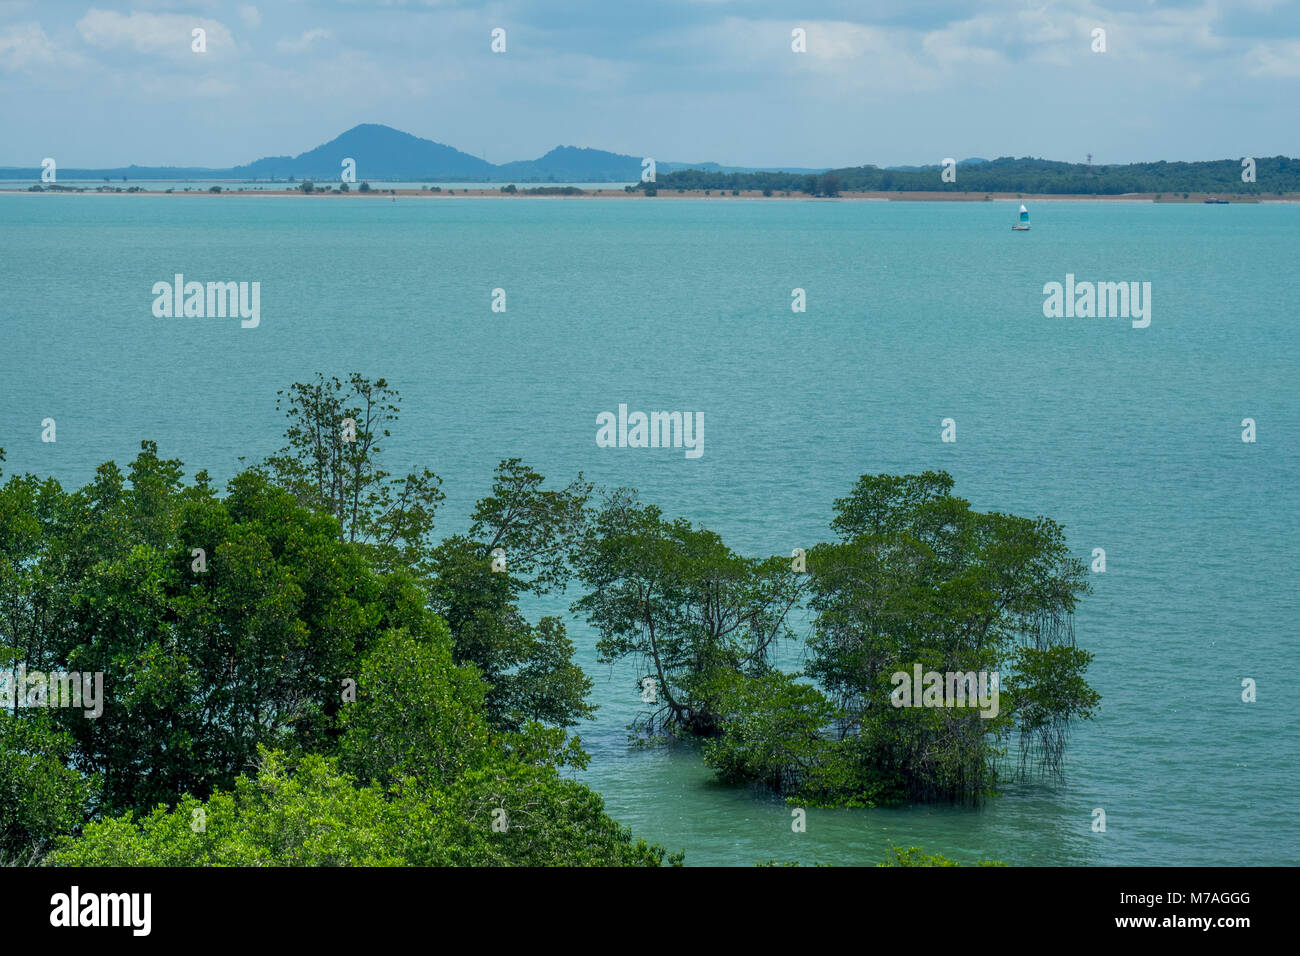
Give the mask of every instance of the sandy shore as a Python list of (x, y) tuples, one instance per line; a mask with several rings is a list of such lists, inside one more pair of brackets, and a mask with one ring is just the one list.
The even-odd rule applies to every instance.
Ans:
[[(36, 193), (20, 190), (0, 190), (0, 195), (171, 196), (219, 198), (234, 196), (268, 196), (281, 197), (385, 200), (400, 199), (489, 199), (510, 200), (539, 198), (570, 201), (599, 200), (657, 201), (661, 199), (727, 201), (808, 201), (827, 202), (850, 201), (901, 202), (1130, 202), (1201, 203), (1214, 194), (1190, 193), (1186, 199), (1180, 194), (1139, 193), (1116, 195), (922, 192), (845, 192), (836, 197), (814, 197), (800, 193), (764, 195), (761, 191), (741, 191), (737, 196), (728, 191), (683, 191), (664, 189), (658, 196), (650, 197), (639, 191), (629, 193), (620, 188), (588, 190), (580, 195), (529, 195), (520, 187), (517, 193), (504, 193), (498, 188), (457, 189), (434, 192), (417, 189), (377, 189), (364, 193), (354, 190), (344, 193), (315, 192), (308, 194), (295, 189), (241, 189), (237, 186), (227, 186), (218, 194), (199, 187), (186, 192), (180, 187), (171, 192), (155, 189), (136, 192), (100, 192), (90, 188), (80, 192), (58, 190)], [(1227, 197), (1231, 204), (1300, 203), (1300, 193), (1281, 196)]]

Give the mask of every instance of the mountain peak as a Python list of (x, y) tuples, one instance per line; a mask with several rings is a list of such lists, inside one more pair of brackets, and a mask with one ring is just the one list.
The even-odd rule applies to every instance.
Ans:
[(382, 124), (365, 123), (354, 126), (328, 142), (295, 157), (267, 157), (238, 169), (257, 178), (284, 178), (338, 180), (346, 158), (355, 161), (357, 181), (369, 179), (395, 181), (446, 178), (485, 180), (491, 177), (495, 167), (484, 160), (440, 143), (418, 137)]

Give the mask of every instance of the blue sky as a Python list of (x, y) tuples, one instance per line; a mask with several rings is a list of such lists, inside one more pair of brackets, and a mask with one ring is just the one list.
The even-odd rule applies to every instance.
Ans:
[[(53, 155), (63, 168), (145, 164), (226, 166), (308, 150), (360, 122), (383, 123), (499, 162), (535, 158), (556, 145), (587, 146), (670, 161), (821, 167), (936, 163), (945, 157), (1024, 155), (1097, 163), (1300, 154), (1300, 8), (1294, 0), (1049, 2), (998, 0), (971, 2), (636, 0), (508, 0), (486, 3), (344, 0), (209, 3), (0, 0), (0, 165), (30, 167)], [(791, 52), (791, 30), (806, 30), (807, 53)], [(506, 30), (506, 53), (490, 52), (492, 29)], [(190, 50), (195, 26), (207, 31), (207, 53)], [(1093, 53), (1093, 29), (1106, 29), (1106, 53)]]

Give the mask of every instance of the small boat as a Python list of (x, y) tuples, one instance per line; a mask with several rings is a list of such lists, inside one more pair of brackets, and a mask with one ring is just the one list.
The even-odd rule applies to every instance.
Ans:
[(1019, 221), (1011, 227), (1013, 231), (1028, 231), (1030, 228), (1029, 214), (1025, 205), (1021, 204), (1019, 211)]
[(1206, 204), (1229, 204), (1229, 200), (1217, 198), (1216, 196), (1209, 196), (1202, 201)]

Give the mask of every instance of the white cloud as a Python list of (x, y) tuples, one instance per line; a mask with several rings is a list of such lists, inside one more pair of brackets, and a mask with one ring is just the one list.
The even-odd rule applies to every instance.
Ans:
[(250, 4), (241, 4), (238, 8), (239, 15), (245, 24), (251, 28), (255, 28), (261, 25), (261, 15), (257, 7)]
[(9, 28), (0, 34), (0, 68), (8, 70), (28, 69), (40, 66), (53, 65), (56, 55), (55, 48), (38, 23), (29, 23)]
[(0, 70), (8, 72), (19, 71), (31, 71), (54, 68), (75, 68), (84, 64), (83, 57), (57, 47), (47, 36), (39, 23), (33, 22), (9, 27), (0, 32)]
[(283, 52), (297, 53), (306, 52), (316, 41), (330, 38), (332, 34), (329, 30), (322, 28), (314, 28), (305, 32), (297, 39), (284, 38), (277, 42), (277, 49)]
[(1246, 57), (1252, 75), (1277, 78), (1300, 78), (1300, 40), (1264, 42), (1257, 45), (1247, 52)]
[(179, 58), (194, 56), (191, 46), (193, 29), (202, 27), (205, 31), (208, 54), (233, 50), (234, 42), (229, 30), (218, 21), (176, 14), (158, 14), (134, 12), (127, 15), (93, 8), (76, 25), (83, 40), (90, 45), (106, 49), (128, 48), (136, 52)]

